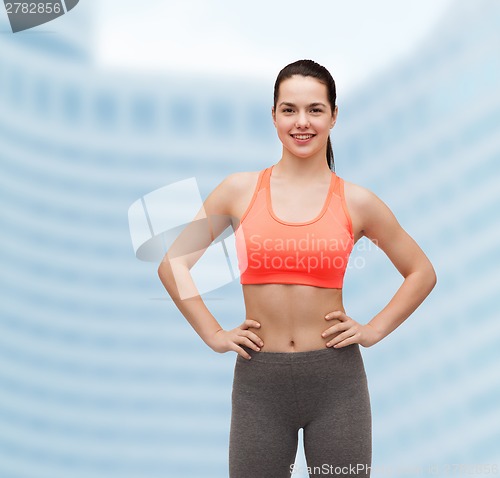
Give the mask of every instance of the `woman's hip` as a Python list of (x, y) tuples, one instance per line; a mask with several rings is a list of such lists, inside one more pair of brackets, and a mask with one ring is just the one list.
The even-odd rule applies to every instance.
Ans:
[(248, 393), (257, 393), (264, 388), (268, 390), (311, 390), (318, 391), (330, 388), (337, 389), (353, 389), (367, 385), (365, 368), (359, 344), (353, 344), (348, 346), (339, 348), (326, 347), (321, 349), (298, 352), (276, 352), (256, 351), (246, 346), (242, 346), (252, 359), (246, 359), (238, 354), (235, 361), (233, 386), (243, 386)]

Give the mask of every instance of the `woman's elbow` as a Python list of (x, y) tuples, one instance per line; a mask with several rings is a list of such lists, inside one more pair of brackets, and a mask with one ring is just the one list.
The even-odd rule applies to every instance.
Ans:
[(157, 271), (159, 277), (162, 282), (164, 283), (168, 282), (168, 281), (171, 276), (171, 267), (167, 260), (164, 259), (159, 265)]
[(427, 288), (429, 294), (434, 288), (437, 283), (437, 275), (435, 270), (433, 266), (430, 261), (429, 261), (424, 269), (424, 275)]
[(180, 280), (186, 275), (186, 271), (190, 271), (189, 265), (185, 261), (181, 261), (177, 259), (171, 260), (166, 255), (159, 265), (157, 270), (159, 278), (166, 287), (170, 284), (174, 284)]
[(427, 259), (415, 265), (415, 267), (413, 271), (407, 275), (404, 275), (405, 279), (410, 276), (414, 277), (414, 280), (417, 281), (419, 290), (427, 296), (432, 291), (437, 283), (437, 275), (434, 268), (431, 263), (431, 262)]

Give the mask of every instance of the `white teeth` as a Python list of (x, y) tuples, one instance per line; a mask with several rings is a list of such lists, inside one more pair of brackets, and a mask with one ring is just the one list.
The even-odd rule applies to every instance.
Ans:
[(312, 135), (291, 135), (295, 138), (301, 140), (306, 140), (314, 136)]

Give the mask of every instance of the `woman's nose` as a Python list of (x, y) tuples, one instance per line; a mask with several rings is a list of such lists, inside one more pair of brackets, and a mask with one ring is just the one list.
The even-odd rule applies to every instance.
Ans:
[(296, 122), (296, 127), (300, 128), (301, 127), (309, 127), (309, 121), (306, 114), (300, 114), (299, 115)]

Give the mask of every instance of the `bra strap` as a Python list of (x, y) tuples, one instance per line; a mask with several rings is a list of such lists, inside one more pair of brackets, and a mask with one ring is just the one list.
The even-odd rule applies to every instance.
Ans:
[(262, 171), (257, 189), (259, 192), (262, 188), (263, 189), (269, 188), (270, 180), (271, 166), (267, 168), (266, 168)]
[(337, 195), (337, 196), (341, 196), (342, 194), (341, 188), (342, 186), (341, 182), (341, 178), (334, 173), (332, 171), (333, 176), (334, 176), (333, 180), (334, 182), (333, 189), (333, 193)]

